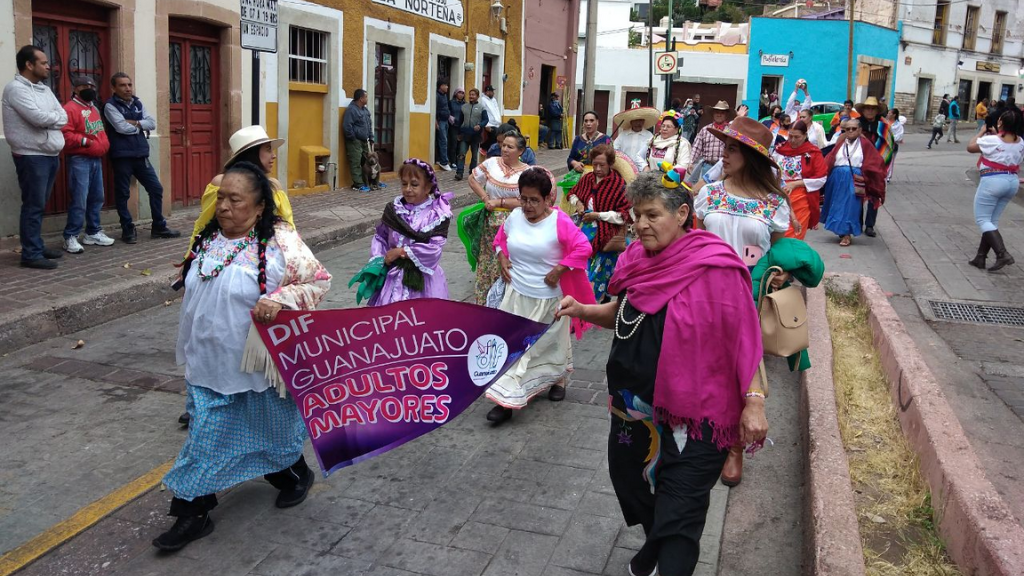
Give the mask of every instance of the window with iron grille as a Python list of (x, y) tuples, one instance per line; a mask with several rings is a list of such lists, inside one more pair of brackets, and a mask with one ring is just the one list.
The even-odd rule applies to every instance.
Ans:
[(968, 50), (975, 50), (978, 27), (978, 20), (980, 8), (973, 6), (968, 6), (964, 30), (963, 45), (963, 49)]
[(946, 34), (949, 10), (949, 0), (937, 0), (932, 43), (935, 45), (945, 45), (946, 41)]
[(327, 72), (328, 60), (327, 56), (328, 34), (323, 32), (292, 26), (290, 30), (289, 57), (289, 81), (302, 83), (323, 84), (328, 84), (328, 76)]
[(1006, 21), (1007, 13), (1003, 11), (997, 11), (992, 32), (991, 53), (996, 54), (1002, 54), (1003, 40), (1005, 33)]

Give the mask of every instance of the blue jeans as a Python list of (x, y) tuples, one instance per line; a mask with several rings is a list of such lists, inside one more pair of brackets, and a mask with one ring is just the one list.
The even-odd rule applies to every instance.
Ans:
[(101, 231), (100, 222), (100, 214), (104, 200), (102, 166), (100, 158), (81, 155), (68, 155), (67, 159), (69, 171), (69, 188), (70, 204), (68, 210), (67, 223), (63, 234), (65, 238), (77, 237), (82, 231), (84, 221), (86, 234), (92, 235)]
[(561, 121), (559, 121), (552, 126), (550, 126), (547, 142), (549, 149), (554, 148), (561, 149), (563, 140), (562, 137), (562, 126)]
[(435, 130), (436, 134), (436, 146), (438, 150), (439, 157), (438, 164), (445, 165), (449, 164), (448, 153), (448, 127), (447, 120), (443, 122), (439, 122), (438, 128)]
[(977, 189), (974, 204), (974, 211), (976, 223), (982, 233), (998, 230), (998, 220), (1007, 205), (1017, 193), (1019, 184), (1018, 176), (1014, 174), (995, 174), (988, 176), (982, 176)]
[(19, 224), (19, 233), (22, 250), (21, 261), (39, 260), (43, 258), (44, 245), (41, 236), (41, 225), (45, 207), (51, 194), (60, 163), (58, 156), (24, 155), (14, 155), (13, 158), (22, 195)]
[(135, 177), (148, 194), (152, 220), (154, 230), (166, 228), (166, 221), (162, 214), (162, 204), (163, 188), (148, 158), (111, 158), (114, 174), (115, 198), (117, 210), (123, 231), (127, 231), (133, 228), (132, 216), (128, 208), (131, 178)]
[(543, 124), (539, 124), (539, 143), (547, 144), (548, 140), (548, 136), (550, 131), (549, 127)]
[(456, 161), (456, 174), (462, 176), (464, 173), (466, 153), (471, 151), (471, 162), (468, 170), (472, 172), (476, 167), (478, 163), (480, 144), (481, 146), (481, 137), (479, 133), (471, 135), (463, 134), (463, 139), (460, 143), (458, 157)]

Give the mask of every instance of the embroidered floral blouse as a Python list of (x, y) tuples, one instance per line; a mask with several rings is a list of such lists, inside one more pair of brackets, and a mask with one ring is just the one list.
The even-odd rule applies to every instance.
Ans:
[(745, 262), (749, 266), (753, 266), (771, 248), (771, 234), (784, 232), (789, 228), (790, 214), (790, 206), (781, 195), (771, 194), (765, 199), (745, 198), (728, 193), (723, 182), (716, 182), (702, 187), (695, 200), (695, 211), (697, 218), (703, 221), (705, 229), (717, 235), (730, 245)]

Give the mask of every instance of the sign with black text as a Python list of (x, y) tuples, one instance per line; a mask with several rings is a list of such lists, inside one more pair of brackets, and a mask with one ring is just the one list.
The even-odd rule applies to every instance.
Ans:
[(277, 8), (278, 0), (241, 0), (240, 9), (241, 31), (241, 48), (265, 52), (277, 52), (278, 13)]
[(462, 27), (464, 19), (463, 6), (461, 0), (372, 0), (375, 3), (426, 17), (436, 21), (454, 26)]

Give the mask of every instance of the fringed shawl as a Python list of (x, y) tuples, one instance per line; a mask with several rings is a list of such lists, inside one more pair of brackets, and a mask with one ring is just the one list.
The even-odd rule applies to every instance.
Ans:
[[(630, 206), (625, 194), (626, 183), (622, 176), (612, 170), (609, 175), (603, 178), (600, 183), (596, 183), (596, 175), (592, 172), (584, 174), (573, 188), (572, 193), (586, 206), (592, 197), (594, 201), (594, 212), (601, 212), (613, 211), (622, 215), (624, 223), (629, 221)], [(597, 220), (597, 233), (591, 243), (592, 248), (594, 253), (600, 252), (612, 237), (619, 233), (622, 225), (617, 225), (601, 220)]]

